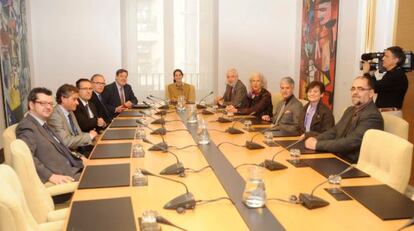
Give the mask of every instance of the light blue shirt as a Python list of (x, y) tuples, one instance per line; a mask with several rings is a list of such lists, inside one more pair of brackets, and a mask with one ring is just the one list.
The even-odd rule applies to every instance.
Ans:
[(311, 125), (312, 119), (316, 111), (317, 106), (318, 102), (316, 103), (310, 103), (307, 109), (304, 123), (305, 127), (305, 131), (308, 132), (310, 131), (310, 127)]

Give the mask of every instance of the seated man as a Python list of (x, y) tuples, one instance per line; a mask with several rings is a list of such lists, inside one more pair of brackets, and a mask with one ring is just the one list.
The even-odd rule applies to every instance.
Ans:
[(75, 111), (78, 104), (78, 100), (79, 96), (78, 90), (74, 85), (65, 84), (58, 88), (56, 95), (56, 100), (58, 104), (55, 106), (52, 114), (48, 120), (48, 123), (56, 134), (60, 137), (63, 142), (63, 144), (73, 150), (76, 150), (84, 154), (88, 155), (92, 149), (91, 145), (93, 140), (97, 135), (97, 131), (92, 130), (87, 133), (82, 131), (79, 126), (75, 116), (73, 112)]
[(314, 150), (338, 153), (339, 156), (352, 163), (356, 163), (358, 161), (361, 143), (364, 133), (369, 129), (375, 129), (384, 130), (384, 125), (383, 118), (373, 102), (373, 98), (374, 94), (373, 85), (369, 78), (365, 76), (361, 76), (354, 79), (351, 89), (352, 99), (353, 106), (347, 108), (339, 122), (333, 127), (317, 136), (306, 139), (305, 144), (306, 148)]
[(79, 94), (78, 105), (74, 113), (78, 122), (79, 126), (83, 132), (88, 132), (91, 130), (101, 131), (106, 127), (106, 123), (103, 118), (99, 117), (97, 110), (94, 104), (90, 101), (92, 94), (93, 89), (91, 83), (88, 79), (81, 78), (76, 82), (76, 86), (79, 90)]
[(82, 161), (86, 161), (85, 157), (72, 153), (63, 143), (59, 136), (55, 134), (46, 122), (52, 113), (53, 109), (53, 103), (52, 92), (45, 88), (35, 88), (30, 91), (28, 98), (29, 106), (29, 111), (25, 117), (21, 120), (16, 129), (16, 134), (17, 138), (21, 139), (27, 144), (31, 151), (33, 158), (36, 170), (40, 178), (43, 183), (49, 181), (55, 184), (59, 184), (79, 180), (83, 165)]
[[(290, 135), (295, 136), (301, 134), (301, 128), (300, 119), (303, 114), (303, 106), (301, 102), (293, 95), (294, 87), (294, 80), (290, 77), (283, 77), (280, 82), (280, 92), (284, 100), (277, 104), (273, 113), (273, 123), (276, 137), (279, 135), (282, 136)], [(270, 121), (270, 116), (265, 115), (261, 118), (266, 121)]]
[(99, 117), (103, 118), (106, 124), (110, 123), (112, 119), (112, 113), (109, 113), (109, 112), (106, 106), (103, 102), (102, 99), (102, 95), (101, 95), (104, 89), (105, 85), (105, 78), (100, 74), (94, 74), (91, 78), (90, 82), (91, 81), (93, 89), (92, 95), (90, 101), (95, 105), (97, 110), (98, 116)]
[(220, 106), (225, 107), (231, 105), (232, 105), (236, 108), (238, 108), (244, 106), (243, 103), (247, 95), (247, 90), (245, 86), (239, 79), (237, 70), (233, 68), (232, 68), (227, 71), (226, 75), (227, 79), (227, 83), (225, 92), (223, 96), (219, 96), (215, 98), (215, 104), (217, 104)]
[(131, 86), (127, 82), (128, 74), (127, 70), (119, 69), (116, 73), (116, 77), (114, 82), (106, 86), (105, 86), (104, 90), (102, 94), (102, 100), (111, 114), (112, 117), (116, 117), (119, 113), (127, 109), (132, 107), (133, 105), (139, 103), (133, 92)]

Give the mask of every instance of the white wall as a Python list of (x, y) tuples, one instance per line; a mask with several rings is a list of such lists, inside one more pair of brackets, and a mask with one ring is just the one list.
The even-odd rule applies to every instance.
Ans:
[(262, 72), (268, 81), (268, 89), (271, 91), (278, 91), (278, 84), (280, 79), (285, 76), (290, 76), (297, 80), (295, 69), (299, 65), (296, 65), (296, 50), (301, 48), (295, 46), (297, 39), (296, 35), (297, 31), (297, 23), (300, 23), (300, 14), (297, 16), (297, 7), (302, 1), (270, 0), (253, 1), (249, 0), (228, 0), (224, 1), (218, 1), (218, 78), (218, 94), (223, 94), (225, 87), (225, 73), (228, 68), (235, 67), (239, 72), (239, 77), (244, 83), (248, 83), (249, 74), (255, 71)]
[(121, 49), (120, 0), (90, 0), (86, 1), (82, 0), (62, 1), (48, 0), (36, 1), (32, 0), (30, 3), (31, 7), (31, 21), (33, 45), (34, 74), (34, 86), (42, 86), (50, 88), (54, 93), (58, 87), (64, 83), (69, 83), (74, 84), (77, 79), (81, 77), (89, 78), (93, 73), (102, 73), (106, 78), (108, 83), (113, 82), (116, 69), (121, 68)]

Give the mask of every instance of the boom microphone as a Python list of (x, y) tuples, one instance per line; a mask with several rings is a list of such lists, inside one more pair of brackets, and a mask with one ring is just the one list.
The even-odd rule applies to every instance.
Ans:
[(196, 107), (198, 108), (196, 109), (206, 109), (207, 107), (203, 105), (201, 105), (201, 101), (202, 103), (206, 98), (214, 93), (212, 90), (208, 95), (204, 96), (199, 102)]
[(163, 101), (164, 103), (165, 104), (157, 108), (160, 109), (165, 109), (165, 110), (169, 109), (169, 102), (165, 99), (158, 97), (154, 96), (150, 94), (149, 97), (155, 99), (160, 100), (158, 101)]
[(276, 128), (276, 125), (272, 125), (272, 126), (266, 129), (261, 132), (257, 133), (258, 134), (253, 135), (250, 141), (246, 141), (246, 148), (248, 148), (250, 150), (261, 149), (265, 148), (265, 147), (255, 142), (253, 142), (253, 139), (258, 135), (262, 133), (264, 134), (266, 132), (272, 130), (275, 126)]
[(174, 198), (164, 205), (163, 209), (175, 210), (178, 212), (187, 209), (194, 209), (196, 204), (196, 202), (192, 193), (190, 193), (186, 184), (180, 181), (154, 174), (144, 169), (141, 169), (141, 171), (144, 175), (157, 177), (163, 179), (178, 183), (184, 186), (187, 192), (183, 194)]
[[(243, 134), (244, 132), (236, 128), (234, 128), (235, 124), (238, 122), (239, 122), (245, 118), (243, 117), (240, 118), (234, 121), (231, 127), (230, 127), (225, 130), (227, 133), (234, 134)], [(253, 112), (248, 115), (249, 116), (251, 116), (257, 112)]]
[(329, 202), (313, 195), (317, 188), (328, 182), (330, 178), (335, 178), (341, 176), (347, 172), (348, 172), (354, 168), (356, 167), (354, 165), (350, 165), (350, 166), (338, 174), (329, 176), (329, 178), (321, 183), (314, 187), (310, 194), (305, 193), (301, 193), (299, 194), (299, 198), (302, 203), (303, 206), (309, 209), (313, 209), (323, 207), (329, 205)]
[(284, 165), (274, 160), (277, 155), (286, 149), (288, 149), (293, 146), (302, 141), (305, 138), (302, 138), (282, 149), (281, 149), (273, 155), (271, 161), (270, 159), (266, 159), (261, 163), (259, 165), (271, 171), (286, 169), (287, 167)]

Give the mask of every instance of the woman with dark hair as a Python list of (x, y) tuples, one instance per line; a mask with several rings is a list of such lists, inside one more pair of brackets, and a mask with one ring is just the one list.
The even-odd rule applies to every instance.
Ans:
[(166, 98), (170, 100), (170, 102), (176, 102), (179, 96), (184, 96), (187, 102), (195, 103), (195, 90), (194, 86), (183, 82), (182, 80), (184, 75), (182, 71), (183, 70), (177, 69), (173, 71), (173, 79), (174, 83), (168, 85), (166, 91)]
[(306, 87), (306, 92), (309, 103), (305, 105), (304, 109), (304, 113), (302, 117), (302, 132), (306, 132), (306, 136), (315, 136), (327, 130), (335, 125), (334, 119), (333, 115), (331, 111), (321, 100), (325, 91), (325, 87), (323, 83), (318, 81), (313, 81)]

